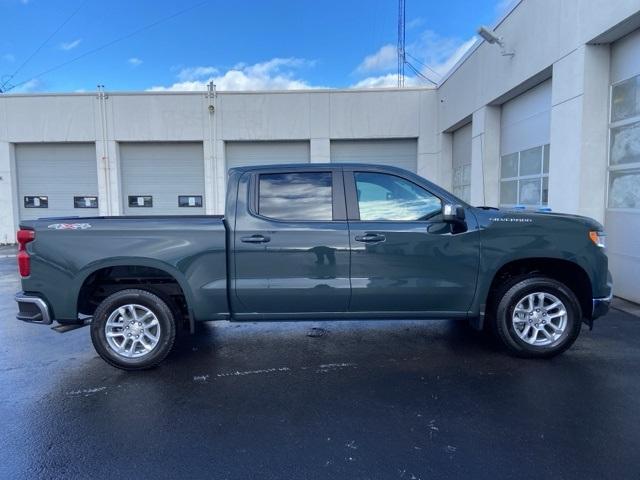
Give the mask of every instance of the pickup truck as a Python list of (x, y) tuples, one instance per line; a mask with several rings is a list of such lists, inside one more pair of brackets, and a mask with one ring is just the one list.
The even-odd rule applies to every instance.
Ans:
[(54, 329), (70, 329), (89, 324), (92, 342), (99, 355), (113, 366), (132, 371), (155, 366), (169, 354), (179, 328), (195, 333), (198, 322), (217, 320), (253, 321), (368, 319), (456, 319), (469, 321), (475, 329), (489, 328), (512, 354), (524, 357), (550, 357), (565, 351), (576, 339), (584, 322), (591, 327), (595, 319), (607, 312), (612, 293), (602, 225), (592, 219), (573, 215), (471, 206), (418, 175), (395, 167), (352, 164), (307, 164), (234, 168), (229, 171), (225, 216), (149, 216), (41, 219), (20, 222), (18, 262), (23, 291), (16, 295), (20, 320), (43, 324), (60, 323)]

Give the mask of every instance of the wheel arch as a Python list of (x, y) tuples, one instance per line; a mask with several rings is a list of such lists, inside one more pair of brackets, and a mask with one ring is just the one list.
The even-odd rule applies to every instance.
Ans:
[(533, 274), (540, 274), (556, 280), (567, 286), (576, 296), (582, 310), (583, 321), (591, 327), (593, 322), (591, 318), (593, 297), (591, 280), (585, 269), (575, 262), (570, 260), (550, 257), (529, 257), (507, 261), (498, 268), (491, 279), (490, 285), (484, 296), (484, 310), (486, 314), (491, 314), (492, 310), (496, 305), (495, 295), (502, 284), (512, 278)]
[[(121, 273), (127, 270), (133, 271), (138, 270), (148, 274), (155, 274), (156, 278), (166, 281), (168, 279), (172, 280), (179, 289), (184, 298), (189, 327), (192, 332), (195, 328), (195, 322), (193, 310), (193, 294), (187, 280), (181, 272), (173, 266), (167, 263), (152, 259), (139, 257), (137, 258), (122, 258), (105, 260), (88, 266), (78, 274), (75, 286), (75, 301), (77, 313), (83, 313), (82, 308), (87, 308), (85, 297), (100, 285), (91, 283), (106, 277), (113, 278), (110, 274), (114, 271)], [(136, 285), (155, 293), (161, 293), (162, 289), (158, 289), (158, 284), (138, 280), (131, 283), (124, 283), (113, 291), (126, 289)], [(130, 278), (135, 279), (135, 274)]]

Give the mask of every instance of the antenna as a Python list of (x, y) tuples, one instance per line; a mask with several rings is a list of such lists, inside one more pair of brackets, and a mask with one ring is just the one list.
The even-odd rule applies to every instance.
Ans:
[(406, 38), (405, 33), (405, 15), (406, 11), (405, 6), (405, 0), (398, 0), (398, 28), (397, 51), (398, 87), (404, 87), (405, 77), (405, 65), (406, 61), (405, 46), (405, 42)]

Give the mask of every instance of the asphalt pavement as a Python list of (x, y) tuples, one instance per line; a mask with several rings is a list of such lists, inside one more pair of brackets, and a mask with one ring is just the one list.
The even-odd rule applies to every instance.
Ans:
[(15, 320), (14, 294), (19, 288), (14, 257), (0, 259), (0, 478), (184, 478), (237, 479), (428, 479), (451, 478), (496, 479), (541, 479), (637, 478), (640, 474), (640, 318), (615, 310), (599, 321), (592, 332), (585, 328), (573, 349), (552, 360), (525, 360), (508, 357), (488, 336), (471, 330), (463, 322), (441, 321), (300, 322), (235, 324), (221, 321), (203, 326), (194, 337), (184, 337), (164, 363), (152, 371), (127, 373), (106, 365), (93, 350), (87, 327), (60, 335), (46, 326), (24, 324)]

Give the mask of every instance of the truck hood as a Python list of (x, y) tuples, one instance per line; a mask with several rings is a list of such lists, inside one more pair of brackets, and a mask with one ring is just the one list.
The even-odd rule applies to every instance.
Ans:
[(554, 220), (569, 220), (581, 225), (590, 230), (603, 231), (604, 227), (601, 223), (589, 217), (579, 215), (551, 212), (508, 209), (480, 207), (475, 207), (476, 215), (480, 218), (484, 218), (491, 222), (500, 222), (517, 224), (533, 222), (538, 223), (555, 223)]

